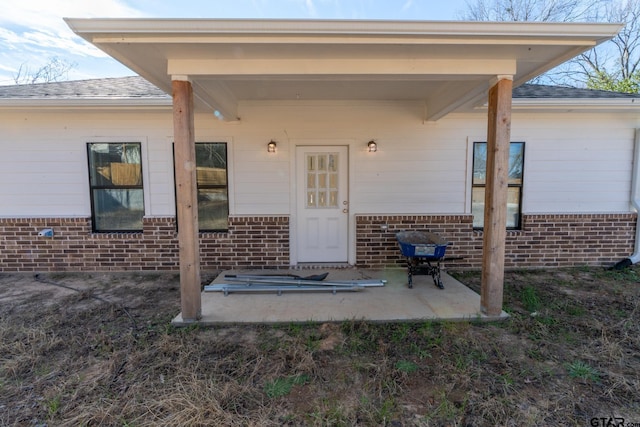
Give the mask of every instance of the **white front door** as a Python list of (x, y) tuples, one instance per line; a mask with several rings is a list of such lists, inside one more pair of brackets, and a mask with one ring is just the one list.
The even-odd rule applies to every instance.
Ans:
[(297, 192), (297, 253), (299, 262), (348, 262), (348, 146), (299, 146), (296, 150)]

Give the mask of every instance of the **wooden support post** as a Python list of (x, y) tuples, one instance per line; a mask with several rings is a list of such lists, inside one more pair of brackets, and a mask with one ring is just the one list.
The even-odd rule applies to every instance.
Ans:
[(508, 171), (510, 139), (512, 93), (512, 81), (510, 77), (499, 77), (497, 83), (489, 89), (488, 110), (488, 127), (485, 202), (483, 244), (483, 254), (481, 288), (481, 311), (488, 316), (499, 316), (502, 310), (504, 277), (504, 265), (506, 238), (507, 205), (508, 187)]
[(199, 242), (198, 211), (197, 198), (193, 100), (193, 91), (191, 83), (187, 81), (172, 80), (173, 105), (174, 147), (178, 238), (179, 244), (180, 281), (182, 318), (184, 322), (195, 322), (201, 318), (201, 292)]

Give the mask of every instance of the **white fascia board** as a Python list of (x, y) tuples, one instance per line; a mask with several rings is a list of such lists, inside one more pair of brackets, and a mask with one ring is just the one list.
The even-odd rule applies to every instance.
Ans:
[(571, 38), (603, 41), (614, 36), (622, 29), (623, 24), (601, 23), (483, 22), (447, 21), (350, 20), (271, 20), (249, 19), (122, 19), (93, 19), (63, 18), (75, 33), (92, 33), (96, 35), (101, 33), (142, 34), (186, 35), (221, 34), (252, 34), (267, 35), (271, 34), (322, 35), (364, 35), (393, 36), (404, 35), (450, 37), (475, 39), (488, 37), (541, 38)]
[(144, 109), (148, 108), (157, 109), (163, 109), (172, 108), (172, 99), (155, 99), (151, 100), (147, 99), (51, 99), (29, 98), (8, 98), (6, 99), (0, 99), (0, 108), (32, 108), (36, 109), (49, 108), (72, 108), (76, 107), (101, 109), (102, 108), (129, 108)]
[(513, 108), (542, 109), (564, 109), (569, 108), (574, 110), (583, 109), (635, 109), (640, 108), (640, 98), (583, 98), (579, 99), (513, 99), (512, 104)]
[[(567, 99), (552, 99), (546, 98), (532, 99), (522, 99), (514, 98), (512, 101), (512, 110), (534, 110), (543, 111), (547, 110), (551, 111), (560, 110), (583, 111), (634, 111), (640, 108), (640, 97), (638, 98), (610, 98), (598, 99), (589, 98)], [(487, 110), (487, 104), (475, 107), (474, 110)]]

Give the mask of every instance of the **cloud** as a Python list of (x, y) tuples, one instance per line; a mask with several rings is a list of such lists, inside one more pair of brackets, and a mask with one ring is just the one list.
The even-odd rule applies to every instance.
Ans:
[(313, 2), (313, 0), (305, 0), (305, 4), (308, 12), (310, 15), (310, 16), (315, 17), (317, 16), (317, 12), (315, 6)]
[(128, 6), (122, 0), (103, 0), (97, 1), (75, 0), (25, 0), (16, 2), (10, 7), (4, 8), (0, 17), (0, 25), (11, 25), (26, 27), (49, 33), (58, 33), (70, 31), (62, 18), (67, 17), (85, 18), (106, 17), (133, 17), (142, 16), (142, 13)]
[(0, 44), (6, 49), (14, 49), (23, 41), (19, 35), (12, 31), (4, 28), (0, 28)]
[(143, 13), (127, 5), (124, 0), (15, 0), (10, 7), (4, 7), (0, 16), (0, 57), (3, 65), (0, 69), (0, 84), (11, 84), (9, 73), (13, 75), (22, 67), (37, 68), (45, 64), (52, 57), (56, 56), (67, 60), (72, 63), (80, 62), (84, 58), (91, 58), (106, 62), (107, 55), (75, 34), (64, 22), (63, 17), (84, 18), (107, 17), (121, 18), (126, 17), (143, 17)]
[(2, 64), (0, 64), (0, 71), (7, 71), (13, 73), (15, 73), (17, 70), (13, 67), (6, 66)]
[(404, 12), (409, 9), (413, 6), (413, 0), (407, 0), (402, 7), (401, 11)]
[(0, 30), (0, 40), (6, 43), (5, 47), (33, 49), (44, 48), (67, 50), (77, 55), (86, 55), (104, 58), (105, 54), (84, 41), (73, 33), (63, 20), (63, 17), (80, 17), (84, 18), (99, 17), (133, 17), (142, 16), (141, 12), (129, 7), (120, 0), (102, 0), (98, 2), (82, 0), (25, 0), (16, 2), (9, 8), (5, 8), (0, 16), (0, 23), (4, 28)]

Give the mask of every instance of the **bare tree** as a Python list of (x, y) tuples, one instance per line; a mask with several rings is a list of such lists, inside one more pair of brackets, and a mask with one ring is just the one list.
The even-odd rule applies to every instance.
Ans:
[(14, 78), (14, 82), (17, 84), (29, 84), (55, 82), (69, 79), (68, 78), (68, 74), (71, 69), (75, 68), (77, 64), (55, 56), (50, 58), (47, 63), (34, 71), (31, 71), (27, 65), (22, 64)]
[(572, 60), (536, 79), (534, 81), (560, 85), (585, 87), (626, 92), (640, 92), (640, 19), (640, 0), (467, 0), (466, 9), (460, 16), (466, 20), (499, 21), (527, 21), (560, 22), (583, 21), (624, 23), (625, 27), (612, 40), (578, 56)]
[(604, 10), (603, 20), (609, 22), (618, 22), (625, 23), (624, 28), (609, 42), (602, 46), (591, 50), (581, 55), (575, 62), (581, 65), (580, 69), (588, 87), (623, 91), (636, 92), (640, 91), (640, 21), (640, 0), (628, 0), (609, 3)]
[(581, 0), (479, 0), (473, 1), (467, 0), (466, 5), (467, 10), (462, 13), (461, 18), (465, 20), (490, 21), (526, 21), (559, 22), (576, 21), (585, 19), (590, 13), (603, 0), (595, 0), (588, 2)]

